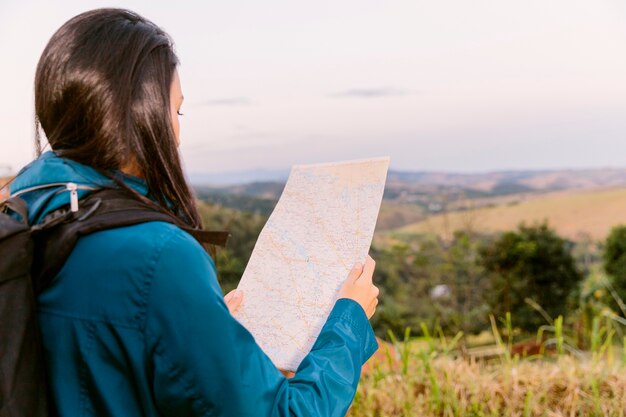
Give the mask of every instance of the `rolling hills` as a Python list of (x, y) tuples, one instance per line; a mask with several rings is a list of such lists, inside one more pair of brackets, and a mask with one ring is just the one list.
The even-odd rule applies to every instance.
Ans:
[(523, 195), (504, 204), (476, 208), (472, 208), (472, 200), (468, 201), (464, 210), (432, 215), (423, 220), (395, 229), (400, 233), (433, 233), (445, 236), (458, 229), (470, 229), (487, 233), (504, 231), (513, 229), (521, 222), (529, 223), (547, 221), (559, 234), (575, 240), (587, 237), (595, 240), (604, 239), (612, 227), (621, 223), (626, 223), (626, 187), (610, 187), (578, 190), (570, 190), (531, 195)]
[[(577, 170), (510, 171), (461, 174), (463, 173), (389, 171), (382, 205), (377, 224), (377, 234), (386, 233), (413, 234), (433, 233), (445, 236), (460, 228), (471, 228), (484, 234), (514, 229), (521, 222), (531, 223), (545, 220), (561, 234), (572, 239), (603, 239), (613, 225), (626, 222), (626, 169), (585, 169)], [(199, 198), (214, 204), (249, 212), (256, 212), (268, 217), (282, 192), (284, 181), (257, 181), (226, 184), (196, 184), (195, 188)]]

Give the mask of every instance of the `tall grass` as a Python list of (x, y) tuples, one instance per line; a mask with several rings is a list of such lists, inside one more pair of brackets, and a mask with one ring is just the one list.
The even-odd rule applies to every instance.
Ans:
[(512, 353), (515, 346), (513, 320), (508, 314), (500, 325), (491, 317), (495, 354), (478, 360), (467, 353), (460, 343), (463, 334), (445, 338), (440, 328), (432, 332), (422, 325), (422, 338), (411, 338), (408, 328), (402, 341), (390, 333), (391, 344), (381, 346), (386, 351), (385, 360), (379, 360), (372, 367), (373, 371), (364, 374), (352, 407), (348, 415), (354, 417), (413, 416), (420, 417), (463, 417), (502, 416), (506, 417), (557, 416), (626, 417), (626, 336), (616, 341), (613, 319), (601, 316), (595, 317), (588, 336), (590, 343), (589, 351), (582, 351), (575, 348), (565, 330), (563, 317), (555, 318), (551, 324), (538, 329), (537, 339), (541, 345), (541, 353), (525, 357)]

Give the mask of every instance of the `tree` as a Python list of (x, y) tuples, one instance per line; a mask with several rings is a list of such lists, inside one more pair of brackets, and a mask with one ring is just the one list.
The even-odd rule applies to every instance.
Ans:
[(606, 240), (605, 248), (603, 258), (605, 271), (611, 277), (611, 283), (620, 299), (626, 302), (626, 225), (621, 225), (613, 228)]
[(376, 261), (376, 270), (374, 276), (374, 282), (381, 290), (379, 297), (380, 303), (372, 320), (372, 325), (379, 336), (386, 337), (388, 331), (390, 330), (396, 334), (402, 334), (407, 326), (411, 327), (415, 333), (419, 329), (421, 321), (426, 321), (434, 316), (433, 306), (428, 297), (428, 288), (429, 280), (423, 269), (414, 267), (420, 262), (423, 252), (419, 252), (409, 244), (399, 242), (383, 248), (372, 247), (370, 253)]
[(199, 210), (204, 224), (207, 229), (228, 230), (231, 234), (226, 247), (217, 249), (217, 276), (224, 293), (236, 288), (242, 276), (257, 239), (267, 219), (264, 215), (257, 213), (251, 213), (242, 211), (204, 202), (199, 202)]
[(516, 325), (525, 330), (534, 331), (546, 321), (535, 309), (524, 301), (528, 297), (538, 304), (553, 318), (568, 313), (570, 301), (569, 297), (577, 287), (583, 275), (578, 271), (572, 253), (572, 244), (559, 236), (544, 223), (539, 225), (529, 226), (521, 224), (516, 231), (507, 232), (491, 243), (481, 248), (481, 261), (490, 278), (490, 284), (486, 296), (490, 309), (499, 317), (503, 317), (507, 312), (511, 312)]
[(434, 236), (423, 236), (403, 237), (403, 241), (379, 248), (373, 246), (372, 254), (376, 260), (375, 282), (381, 289), (380, 304), (372, 323), (377, 333), (384, 336), (390, 330), (397, 334), (402, 334), (405, 326), (412, 327), (414, 334), (418, 333), (422, 323), (431, 329), (438, 325), (446, 332), (453, 334), (461, 330), (466, 334), (478, 332), (484, 329), (487, 324), (487, 310), (483, 295), (486, 280), (483, 268), (477, 263), (479, 238), (466, 231), (454, 232), (451, 242), (445, 242)]
[(487, 308), (484, 297), (486, 283), (484, 267), (478, 262), (480, 240), (476, 234), (467, 230), (454, 231), (453, 237), (446, 248), (442, 248), (443, 252), (443, 259), (439, 273), (441, 282), (449, 287), (451, 293), (447, 301), (448, 313), (444, 315), (445, 299), (433, 301), (442, 315), (442, 322), (449, 331), (455, 332), (462, 331), (466, 334), (477, 333), (487, 326)]

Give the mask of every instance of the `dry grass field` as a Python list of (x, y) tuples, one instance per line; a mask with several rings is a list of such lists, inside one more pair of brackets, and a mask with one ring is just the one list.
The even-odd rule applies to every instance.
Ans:
[(353, 405), (348, 415), (352, 417), (388, 417), (395, 416), (418, 417), (477, 417), (482, 416), (505, 417), (575, 417), (624, 417), (626, 413), (626, 368), (620, 362), (611, 364), (606, 361), (580, 361), (568, 356), (552, 361), (512, 361), (508, 363), (485, 364), (447, 356), (415, 354), (412, 358), (406, 371), (385, 368), (363, 376)]
[[(547, 331), (554, 334), (553, 338), (538, 337), (534, 342), (544, 347), (535, 353), (516, 353), (516, 347), (525, 343), (515, 344), (495, 327), (495, 319), (491, 317), (494, 343), (474, 348), (463, 348), (460, 332), (453, 338), (432, 335), (423, 327), (426, 336), (411, 339), (408, 331), (402, 341), (392, 336), (393, 343), (381, 343), (378, 351), (364, 368), (357, 394), (348, 416), (353, 417), (555, 417), (626, 417), (626, 336), (620, 342), (609, 319), (598, 316), (594, 320), (596, 324), (587, 336), (592, 339), (590, 350), (581, 351), (568, 344), (569, 337), (562, 328), (563, 318), (559, 317)], [(513, 330), (508, 316), (507, 333)], [(478, 342), (478, 337), (469, 337), (468, 342)], [(479, 351), (493, 353), (477, 355)]]
[(587, 190), (573, 190), (521, 197), (520, 200), (503, 205), (473, 209), (445, 214), (439, 214), (397, 229), (400, 233), (431, 233), (446, 236), (458, 229), (469, 229), (489, 233), (515, 229), (520, 222), (532, 223), (547, 220), (552, 228), (562, 235), (575, 240), (585, 235), (595, 240), (604, 239), (613, 226), (626, 222), (626, 188), (608, 188)]
[(383, 199), (380, 209), (376, 225), (376, 231), (383, 231), (397, 228), (405, 225), (414, 223), (423, 220), (427, 215), (423, 209), (417, 205), (411, 204), (390, 202)]

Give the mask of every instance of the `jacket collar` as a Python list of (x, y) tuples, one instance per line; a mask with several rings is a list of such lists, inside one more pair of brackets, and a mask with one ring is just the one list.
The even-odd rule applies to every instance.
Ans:
[[(76, 184), (79, 199), (95, 189), (106, 187), (115, 187), (116, 183), (92, 167), (59, 156), (53, 151), (47, 151), (20, 170), (10, 187), (11, 196), (18, 195), (25, 200), (29, 207), (29, 222), (38, 223), (46, 214), (70, 203), (70, 184)], [(123, 173), (119, 170), (110, 172), (136, 191), (144, 195), (148, 194), (147, 186), (144, 180), (138, 177)]]

